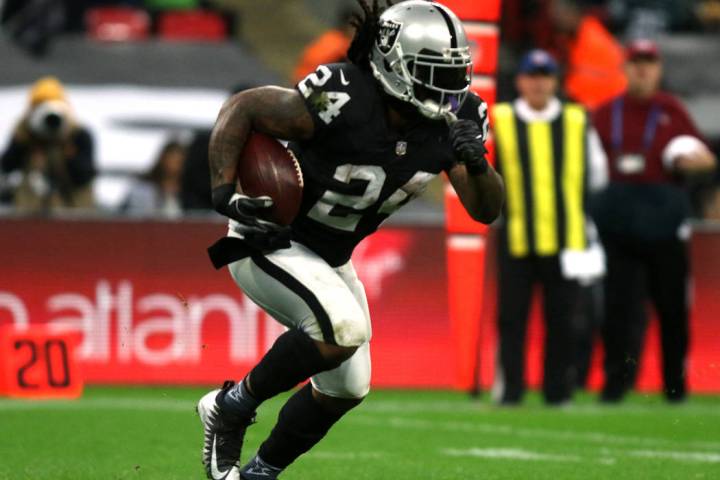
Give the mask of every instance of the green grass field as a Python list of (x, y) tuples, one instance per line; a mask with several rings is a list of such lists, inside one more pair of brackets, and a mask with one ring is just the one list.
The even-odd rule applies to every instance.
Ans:
[[(601, 407), (589, 396), (579, 396), (575, 405), (557, 409), (547, 409), (532, 395), (524, 407), (504, 409), (491, 406), (485, 401), (471, 401), (463, 394), (444, 392), (377, 391), (347, 417), (311, 452), (292, 465), (280, 478), (313, 480), (404, 479), (460, 480), (464, 479), (720, 479), (720, 397), (695, 397), (680, 407), (667, 405), (657, 396), (633, 396), (623, 406)], [(187, 388), (94, 388), (88, 388), (82, 400), (34, 402), (0, 399), (0, 479), (65, 479), (70, 480), (93, 479), (201, 479), (205, 477), (200, 462), (201, 426), (194, 412), (195, 401), (206, 390)], [(262, 405), (257, 424), (249, 430), (243, 459), (248, 458), (269, 431), (283, 399), (277, 399)]]

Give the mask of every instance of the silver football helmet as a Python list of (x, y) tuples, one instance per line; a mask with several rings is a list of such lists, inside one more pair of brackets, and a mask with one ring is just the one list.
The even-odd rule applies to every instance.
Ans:
[(379, 31), (370, 58), (370, 64), (374, 75), (388, 94), (416, 106), (422, 114), (431, 119), (439, 119), (457, 111), (465, 100), (471, 83), (472, 65), (469, 44), (461, 22), (454, 13), (446, 7), (435, 2), (420, 0), (408, 0), (388, 8), (379, 18)]

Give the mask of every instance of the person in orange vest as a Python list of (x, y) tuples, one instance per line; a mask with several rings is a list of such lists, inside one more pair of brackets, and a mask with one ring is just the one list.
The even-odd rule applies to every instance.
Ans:
[(554, 0), (551, 6), (551, 17), (555, 26), (561, 33), (568, 36), (565, 55), (566, 71), (564, 82), (564, 89), (568, 97), (582, 104), (587, 108), (592, 110), (624, 91), (627, 83), (623, 70), (624, 54), (622, 46), (596, 17), (587, 13), (583, 7), (569, 0)]
[(323, 33), (309, 44), (303, 51), (293, 73), (293, 82), (297, 83), (322, 64), (336, 63), (344, 60), (354, 34), (355, 28), (352, 21), (355, 15), (355, 10), (351, 8), (345, 8), (339, 13), (337, 26)]

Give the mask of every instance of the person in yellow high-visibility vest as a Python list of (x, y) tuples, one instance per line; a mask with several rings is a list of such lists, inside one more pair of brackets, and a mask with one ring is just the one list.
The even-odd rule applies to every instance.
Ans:
[(521, 402), (525, 387), (524, 372), (527, 323), (533, 288), (539, 284), (543, 293), (543, 311), (546, 329), (543, 390), (544, 399), (549, 404), (561, 404), (570, 400), (573, 387), (574, 339), (572, 321), (580, 292), (580, 283), (601, 275), (604, 267), (601, 248), (594, 245), (591, 224), (586, 215), (586, 200), (590, 191), (601, 189), (607, 182), (607, 160), (598, 138), (583, 107), (557, 99), (558, 64), (550, 54), (542, 50), (532, 50), (521, 59), (516, 79), (519, 96), (513, 103), (499, 103), (491, 110), (499, 170), (504, 178), (507, 192), (503, 220), (499, 227), (498, 256), (498, 302), (499, 362), (493, 390), (495, 400), (502, 404), (515, 404)]

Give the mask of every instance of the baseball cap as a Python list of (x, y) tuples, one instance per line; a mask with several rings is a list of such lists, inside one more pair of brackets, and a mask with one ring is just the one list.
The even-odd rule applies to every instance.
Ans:
[(541, 49), (534, 49), (525, 54), (520, 61), (518, 68), (518, 73), (523, 74), (542, 73), (554, 75), (557, 74), (559, 70), (558, 63), (550, 53)]
[(649, 39), (636, 39), (629, 42), (626, 46), (625, 52), (627, 61), (631, 61), (639, 59), (658, 60), (660, 57), (659, 49), (657, 43)]

